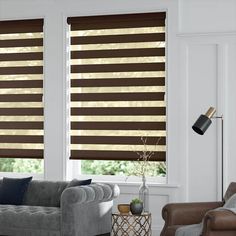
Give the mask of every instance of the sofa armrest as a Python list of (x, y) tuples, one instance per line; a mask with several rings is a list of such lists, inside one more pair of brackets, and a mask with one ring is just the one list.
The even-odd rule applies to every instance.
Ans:
[(212, 230), (217, 231), (215, 230), (223, 231), (232, 230), (236, 230), (236, 214), (228, 210), (222, 209), (218, 209), (220, 210), (208, 211), (204, 218), (203, 225), (203, 234)]
[(109, 201), (119, 196), (120, 190), (119, 192), (119, 188), (117, 185), (109, 184), (102, 184), (99, 183), (95, 184), (87, 185), (83, 186), (71, 187), (64, 190), (61, 197), (61, 202), (65, 204), (76, 204), (74, 203), (80, 204), (93, 201)]
[(91, 185), (83, 186), (71, 187), (64, 190), (61, 196), (61, 211), (62, 216), (61, 220), (62, 224), (62, 236), (71, 236), (75, 235), (80, 236), (88, 236), (102, 234), (107, 233), (111, 231), (111, 212), (114, 198), (118, 197), (119, 193), (119, 188), (117, 185), (109, 184), (101, 184), (96, 183)]
[(223, 202), (196, 202), (194, 203), (177, 203), (167, 204), (162, 210), (162, 216), (166, 223), (166, 224), (171, 225), (184, 225), (195, 224), (201, 222), (202, 219), (206, 212), (212, 209), (223, 206)]

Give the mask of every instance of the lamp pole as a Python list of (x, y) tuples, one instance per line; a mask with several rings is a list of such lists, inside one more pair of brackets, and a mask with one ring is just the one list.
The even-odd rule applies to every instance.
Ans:
[(224, 193), (224, 120), (223, 115), (219, 116), (214, 116), (211, 118), (217, 119), (221, 119), (221, 197), (223, 201)]

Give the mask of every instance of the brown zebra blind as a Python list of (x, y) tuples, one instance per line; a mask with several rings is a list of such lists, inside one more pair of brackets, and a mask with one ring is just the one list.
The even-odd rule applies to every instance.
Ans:
[(29, 20), (0, 21), (0, 158), (43, 158), (43, 152), (44, 148), (43, 141), (43, 57), (43, 19)]
[[(138, 156), (136, 152), (144, 150), (140, 137), (147, 137), (146, 150), (154, 151), (151, 161), (165, 161), (166, 153), (166, 113), (165, 90), (165, 13), (156, 13), (116, 15), (79, 17), (69, 17), (70, 31), (71, 71), (70, 75), (71, 87), (71, 112), (70, 116), (71, 126), (70, 132), (71, 142), (70, 146), (71, 154), (70, 159), (111, 160), (137, 160)], [(159, 145), (155, 145), (160, 136)]]

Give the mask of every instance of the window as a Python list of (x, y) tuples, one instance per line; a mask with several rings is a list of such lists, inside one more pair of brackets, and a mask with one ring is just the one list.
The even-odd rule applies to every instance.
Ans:
[[(147, 149), (155, 151), (150, 160), (155, 164), (164, 166), (166, 155), (166, 113), (165, 90), (165, 13), (147, 13), (143, 14), (111, 15), (104, 16), (74, 17), (67, 18), (70, 25), (71, 51), (71, 72), (70, 76), (71, 86), (71, 112), (70, 116), (71, 124), (70, 132), (71, 136), (71, 143), (70, 147), (71, 153), (70, 159), (82, 160), (82, 171), (94, 164), (94, 160), (116, 161), (112, 163), (134, 162), (138, 160), (137, 151), (144, 150), (140, 137), (147, 137)], [(159, 137), (161, 137), (159, 144), (155, 145)]]
[(0, 21), (0, 25), (0, 159), (0, 171), (38, 172), (42, 172), (42, 163), (43, 155), (44, 146), (43, 141), (43, 86), (43, 19), (35, 20)]

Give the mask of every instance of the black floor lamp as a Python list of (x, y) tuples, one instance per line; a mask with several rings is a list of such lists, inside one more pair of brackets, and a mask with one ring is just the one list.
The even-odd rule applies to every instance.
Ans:
[(212, 123), (211, 119), (221, 119), (221, 196), (223, 201), (224, 187), (224, 148), (223, 144), (224, 124), (223, 115), (219, 116), (214, 116), (216, 110), (214, 107), (210, 107), (206, 113), (205, 115), (200, 115), (199, 117), (192, 127), (193, 130), (197, 133), (201, 135), (203, 135), (208, 128), (211, 124)]

